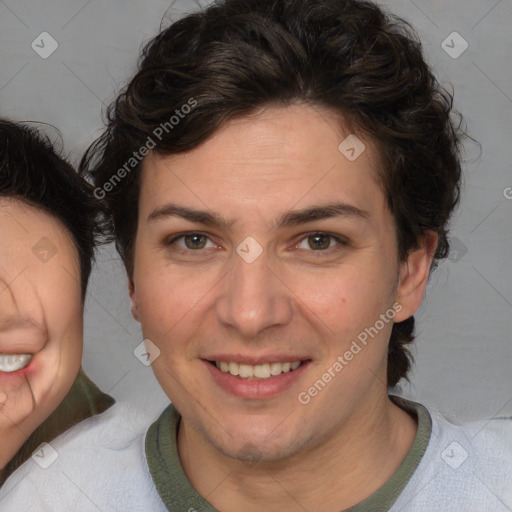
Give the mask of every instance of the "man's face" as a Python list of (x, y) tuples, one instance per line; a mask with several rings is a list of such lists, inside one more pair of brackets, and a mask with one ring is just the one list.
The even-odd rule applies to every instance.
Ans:
[(80, 277), (75, 246), (63, 225), (52, 216), (17, 200), (0, 198), (0, 428), (4, 440), (10, 431), (27, 436), (52, 413), (69, 390), (79, 370), (82, 351), (82, 307)]
[[(365, 140), (366, 150), (352, 162), (337, 148), (349, 133), (343, 133), (332, 114), (302, 105), (284, 109), (270, 108), (259, 115), (230, 122), (205, 143), (188, 153), (163, 157), (151, 154), (144, 160), (131, 292), (133, 314), (141, 323), (144, 336), (160, 349), (160, 354), (153, 363), (154, 374), (187, 423), (213, 447), (229, 457), (279, 460), (320, 443), (351, 418), (362, 422), (377, 399), (387, 392), (386, 376), (387, 346), (393, 322), (380, 320), (385, 314), (399, 322), (411, 314), (417, 305), (402, 301), (401, 289), (407, 272), (398, 263), (393, 220), (377, 178), (377, 154), (372, 144)], [(337, 214), (329, 217), (319, 209), (306, 216), (290, 213), (337, 205)], [(367, 332), (367, 343), (358, 352), (353, 343), (362, 332)], [(194, 217), (177, 208), (206, 212), (209, 218)], [(345, 358), (342, 371), (335, 364), (352, 347), (353, 358)], [(308, 394), (308, 390), (321, 378), (325, 385)], [(241, 372), (246, 379), (226, 373), (226, 368)], [(302, 363), (292, 372), (290, 366), (271, 363)], [(211, 217), (225, 220), (226, 225), (210, 223)], [(269, 371), (282, 374), (268, 378)], [(330, 370), (331, 378), (321, 377)]]

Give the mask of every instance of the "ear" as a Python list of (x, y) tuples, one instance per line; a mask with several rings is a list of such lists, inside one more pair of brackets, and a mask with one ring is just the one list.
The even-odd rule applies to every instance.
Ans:
[(429, 277), (432, 261), (437, 247), (438, 237), (437, 233), (429, 230), (423, 235), (418, 248), (410, 252), (406, 261), (401, 264), (399, 279), (397, 290), (397, 301), (402, 307), (395, 317), (395, 322), (400, 322), (412, 316), (418, 309), (423, 299)]
[(136, 321), (140, 322), (140, 315), (138, 307), (137, 299), (135, 290), (135, 286), (132, 279), (130, 277), (128, 287), (129, 291), (129, 295), (131, 303), (131, 312), (133, 317)]

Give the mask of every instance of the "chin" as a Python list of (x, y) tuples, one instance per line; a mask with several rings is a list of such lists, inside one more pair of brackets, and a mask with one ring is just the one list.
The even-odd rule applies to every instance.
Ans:
[(241, 461), (249, 465), (255, 464), (258, 462), (277, 462), (281, 460), (287, 459), (297, 453), (304, 444), (304, 440), (300, 439), (293, 435), (289, 429), (283, 434), (276, 436), (275, 428), (266, 432), (253, 435), (246, 431), (241, 435), (223, 436), (223, 440), (219, 443), (214, 440), (210, 440), (210, 444), (214, 446), (227, 457)]

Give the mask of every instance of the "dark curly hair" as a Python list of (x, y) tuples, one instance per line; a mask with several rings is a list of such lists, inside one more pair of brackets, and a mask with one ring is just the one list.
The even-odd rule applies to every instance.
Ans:
[(61, 221), (71, 234), (78, 252), (81, 275), (82, 300), (84, 300), (93, 262), (97, 236), (101, 233), (96, 222), (100, 218), (101, 204), (93, 198), (91, 185), (81, 178), (66, 159), (59, 155), (48, 136), (41, 130), (33, 126), (0, 118), (0, 198), (10, 198), (19, 200), (29, 205), (46, 211)]
[[(148, 147), (163, 155), (189, 151), (205, 141), (228, 120), (249, 115), (266, 106), (285, 106), (300, 102), (328, 108), (353, 129), (371, 138), (380, 150), (382, 166), (379, 173), (390, 210), (394, 217), (399, 257), (403, 262), (426, 230), (436, 231), (439, 240), (433, 265), (448, 254), (447, 226), (451, 214), (459, 200), (461, 176), (460, 153), (462, 136), (461, 119), (452, 119), (452, 95), (440, 86), (423, 56), (421, 44), (409, 24), (370, 2), (347, 0), (219, 0), (201, 12), (190, 14), (165, 29), (146, 45), (142, 53), (137, 74), (108, 110), (106, 131), (86, 152), (81, 163), (82, 172), (92, 175), (96, 194), (109, 210), (111, 232), (129, 275), (133, 273), (133, 248), (137, 228), (140, 161)], [(394, 325), (389, 345), (388, 384), (391, 388), (410, 371), (412, 358), (407, 346), (414, 338), (414, 320), (413, 316)]]

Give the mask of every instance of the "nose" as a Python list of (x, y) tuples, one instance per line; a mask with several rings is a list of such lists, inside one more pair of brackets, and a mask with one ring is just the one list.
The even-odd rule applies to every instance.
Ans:
[(248, 263), (238, 256), (234, 256), (234, 266), (223, 281), (223, 286), (216, 301), (215, 308), (217, 320), (223, 325), (238, 332), (244, 338), (255, 338), (268, 328), (287, 325), (293, 317), (293, 305), (290, 292), (269, 266), (264, 253), (255, 262)]

